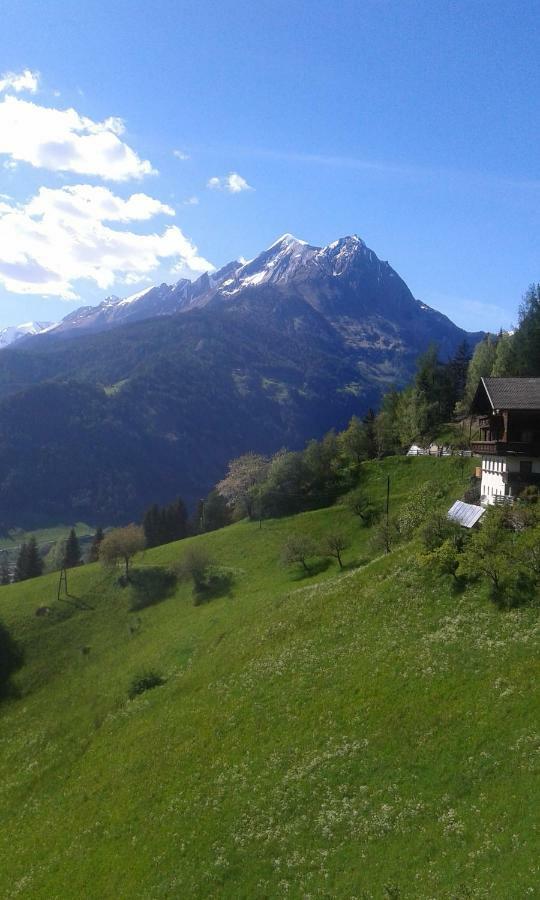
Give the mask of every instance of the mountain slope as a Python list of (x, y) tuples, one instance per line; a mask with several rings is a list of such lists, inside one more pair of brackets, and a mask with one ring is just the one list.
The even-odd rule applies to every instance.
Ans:
[[(368, 530), (359, 529), (343, 506), (338, 506), (292, 519), (264, 523), (263, 530), (246, 522), (194, 540), (236, 574), (231, 594), (194, 608), (189, 585), (180, 585), (175, 595), (135, 613), (128, 610), (133, 597), (95, 565), (70, 572), (70, 593), (91, 608), (56, 602), (55, 576), (1, 589), (2, 616), (26, 650), (26, 664), (17, 679), (22, 698), (0, 705), (0, 824), (0, 895), (48, 898), (247, 897), (405, 897), (411, 900), (535, 896), (539, 843), (537, 824), (539, 631), (537, 610), (522, 608), (505, 614), (484, 599), (475, 585), (457, 597), (447, 581), (425, 582), (411, 563), (416, 547), (410, 543), (386, 557), (370, 559)], [(368, 563), (339, 575), (334, 565), (308, 580), (280, 568), (277, 562), (282, 541), (291, 530), (308, 532), (315, 540), (339, 528), (354, 542), (344, 561)], [(462, 491), (451, 459), (388, 460), (366, 466), (367, 488), (383, 501), (387, 474), (392, 478), (394, 509), (423, 480), (437, 481), (448, 502)], [(130, 702), (126, 696), (131, 678), (145, 668), (157, 669), (168, 681)], [(189, 543), (150, 550), (138, 566), (171, 565)], [(51, 615), (36, 618), (35, 609), (49, 603)]]
[(24, 337), (33, 336), (47, 332), (55, 328), (55, 323), (47, 322), (37, 322), (32, 321), (15, 326), (11, 326), (0, 329), (0, 349), (7, 347)]
[(321, 249), (285, 235), (250, 263), (234, 263), (195, 281), (154, 288), (121, 300), (113, 298), (68, 316), (59, 327), (0, 353), (0, 507), (6, 525), (27, 527), (74, 519), (99, 524), (140, 518), (148, 502), (164, 502), (179, 494), (191, 505), (221, 477), (229, 459), (249, 450), (271, 453), (286, 445), (293, 450), (332, 427), (343, 428), (353, 412), (362, 416), (390, 386), (405, 384), (414, 372), (416, 357), (434, 341), (447, 358), (466, 337), (473, 346), (480, 335), (468, 335), (443, 316), (415, 300), (403, 280), (356, 237), (345, 238)]

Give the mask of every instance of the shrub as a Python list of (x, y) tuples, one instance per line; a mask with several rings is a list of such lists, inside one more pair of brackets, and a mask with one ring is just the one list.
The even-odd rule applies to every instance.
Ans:
[(377, 525), (374, 530), (371, 540), (371, 546), (377, 552), (389, 553), (400, 538), (400, 533), (395, 519), (391, 519), (387, 520), (385, 516)]
[(99, 557), (102, 564), (108, 567), (115, 567), (119, 562), (123, 562), (125, 569), (124, 577), (127, 584), (130, 577), (129, 568), (132, 558), (145, 548), (144, 530), (139, 526), (132, 524), (125, 527), (114, 529), (106, 534), (101, 543), (99, 550)]
[(205, 547), (194, 545), (187, 549), (184, 555), (176, 567), (176, 571), (179, 577), (184, 580), (193, 580), (193, 595), (195, 605), (199, 605), (215, 597), (230, 593), (231, 587), (234, 580), (233, 572), (229, 569), (217, 565)]
[(320, 555), (316, 545), (312, 538), (308, 535), (300, 533), (288, 535), (283, 545), (281, 552), (281, 561), (284, 566), (289, 566), (293, 564), (299, 564), (306, 574), (311, 574), (312, 571), (308, 564), (308, 560)]
[(210, 568), (213, 564), (213, 560), (207, 549), (203, 546), (194, 544), (185, 551), (181, 559), (175, 568), (178, 577), (183, 580), (192, 580), (195, 588), (203, 586), (208, 576)]
[(174, 594), (177, 584), (177, 577), (175, 573), (162, 567), (153, 566), (151, 567), (139, 568), (132, 570), (130, 582), (130, 610), (136, 611), (161, 602)]
[(149, 669), (137, 674), (132, 679), (128, 693), (130, 699), (132, 699), (148, 690), (158, 686), (162, 686), (166, 680), (158, 671)]
[(340, 570), (343, 569), (342, 554), (350, 545), (350, 543), (346, 537), (340, 532), (334, 532), (325, 536), (322, 542), (321, 549), (323, 555), (328, 555), (333, 557), (337, 560)]
[(369, 527), (378, 519), (380, 512), (375, 504), (367, 494), (361, 489), (357, 489), (349, 494), (346, 499), (346, 505), (351, 512), (355, 515), (364, 526)]
[(433, 507), (436, 501), (442, 497), (443, 493), (440, 487), (434, 482), (428, 481), (423, 484), (413, 493), (402, 507), (398, 517), (397, 523), (400, 533), (404, 536), (408, 536), (423, 523), (428, 513)]

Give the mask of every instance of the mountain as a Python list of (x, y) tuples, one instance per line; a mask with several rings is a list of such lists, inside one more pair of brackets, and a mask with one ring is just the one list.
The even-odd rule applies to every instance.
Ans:
[(219, 304), (236, 309), (248, 295), (251, 303), (255, 293), (266, 296), (271, 287), (273, 296), (287, 296), (290, 302), (306, 303), (326, 319), (341, 337), (348, 348), (363, 351), (369, 350), (402, 354), (419, 341), (436, 341), (443, 355), (448, 355), (455, 346), (456, 326), (446, 317), (414, 298), (408, 287), (387, 262), (381, 262), (357, 235), (340, 238), (322, 249), (286, 233), (250, 262), (232, 261), (216, 272), (205, 273), (193, 282), (184, 278), (172, 285), (153, 286), (124, 298), (108, 297), (100, 305), (83, 307), (66, 316), (50, 333), (58, 336), (71, 337), (85, 333), (96, 333), (124, 324)]
[(187, 279), (182, 279), (172, 285), (163, 284), (147, 288), (124, 298), (110, 296), (97, 306), (82, 307), (65, 317), (52, 331), (57, 335), (71, 336), (83, 333), (94, 333), (129, 322), (134, 322), (158, 316), (167, 316), (187, 309), (197, 304), (197, 300), (206, 298), (242, 264), (239, 262), (232, 262), (215, 273), (205, 273), (192, 283)]
[(443, 357), (449, 357), (465, 339), (473, 346), (482, 335), (465, 333), (444, 316), (414, 298), (404, 281), (356, 236), (345, 237), (320, 249), (286, 234), (253, 260), (233, 263), (193, 281), (155, 287), (123, 299), (109, 298), (98, 306), (79, 309), (49, 331), (0, 352), (0, 506), (5, 523), (27, 525), (72, 520), (106, 524), (139, 518), (148, 503), (169, 501), (178, 493), (191, 505), (223, 475), (228, 459), (250, 450), (271, 453), (284, 446), (295, 449), (333, 427), (343, 427), (353, 413), (361, 415), (390, 387), (408, 383), (419, 354), (435, 341)]
[(15, 326), (10, 326), (0, 329), (0, 349), (4, 348), (25, 337), (37, 335), (51, 330), (56, 327), (55, 323), (45, 322), (31, 322), (25, 323)]

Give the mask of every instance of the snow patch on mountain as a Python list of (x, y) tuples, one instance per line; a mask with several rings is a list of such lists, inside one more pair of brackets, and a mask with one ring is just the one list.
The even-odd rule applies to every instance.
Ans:
[(44, 333), (54, 328), (56, 323), (37, 321), (31, 321), (14, 326), (10, 326), (0, 329), (0, 349), (4, 348), (27, 336), (32, 336)]

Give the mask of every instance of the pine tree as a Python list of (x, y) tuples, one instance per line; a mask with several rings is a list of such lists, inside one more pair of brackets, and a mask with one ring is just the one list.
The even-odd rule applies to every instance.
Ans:
[(28, 577), (28, 546), (26, 542), (20, 546), (16, 562), (14, 577), (14, 581), (18, 582), (26, 580)]
[(231, 518), (231, 514), (225, 498), (213, 489), (204, 501), (200, 500), (197, 527), (197, 528), (206, 532), (218, 529), (230, 524)]
[(479, 383), (481, 377), (490, 376), (495, 363), (497, 346), (497, 339), (489, 333), (483, 340), (478, 343), (475, 349), (468, 368), (466, 387), (463, 400), (460, 405), (460, 411), (468, 413)]
[(7, 585), (11, 583), (10, 573), (9, 568), (7, 562), (4, 561), (0, 568), (0, 585)]
[(496, 377), (506, 377), (516, 375), (516, 353), (514, 344), (516, 336), (508, 333), (500, 332), (498, 339), (495, 360), (491, 374)]
[(43, 572), (44, 565), (42, 557), (40, 556), (35, 537), (32, 536), (27, 543), (23, 543), (19, 551), (17, 559), (14, 580), (21, 581), (40, 576)]
[(186, 507), (182, 499), (178, 498), (172, 506), (174, 527), (174, 533), (170, 540), (179, 540), (188, 536), (188, 515)]
[(27, 578), (32, 578), (40, 576), (43, 572), (44, 565), (42, 557), (40, 556), (35, 537), (32, 536), (29, 541), (27, 546), (26, 565)]
[(188, 514), (184, 503), (180, 497), (175, 502), (162, 508), (155, 504), (148, 509), (143, 518), (143, 526), (147, 547), (154, 547), (185, 538), (188, 533)]
[(104, 533), (102, 528), (98, 527), (93, 538), (89, 553), (88, 562), (97, 562), (99, 559), (99, 554), (101, 543), (104, 537)]
[(143, 527), (147, 548), (158, 546), (161, 542), (161, 533), (162, 531), (160, 510), (157, 504), (153, 504), (146, 512), (143, 518)]
[(515, 361), (518, 375), (527, 376), (540, 376), (540, 284), (533, 284), (529, 288), (524, 297), (519, 313), (519, 326), (514, 336)]
[(72, 528), (66, 541), (63, 565), (64, 568), (72, 568), (81, 565), (81, 554), (79, 541), (74, 528)]
[(468, 342), (465, 339), (459, 346), (455, 354), (448, 364), (449, 376), (449, 380), (453, 394), (452, 401), (452, 407), (463, 398), (466, 386), (468, 369), (471, 358), (471, 354)]

